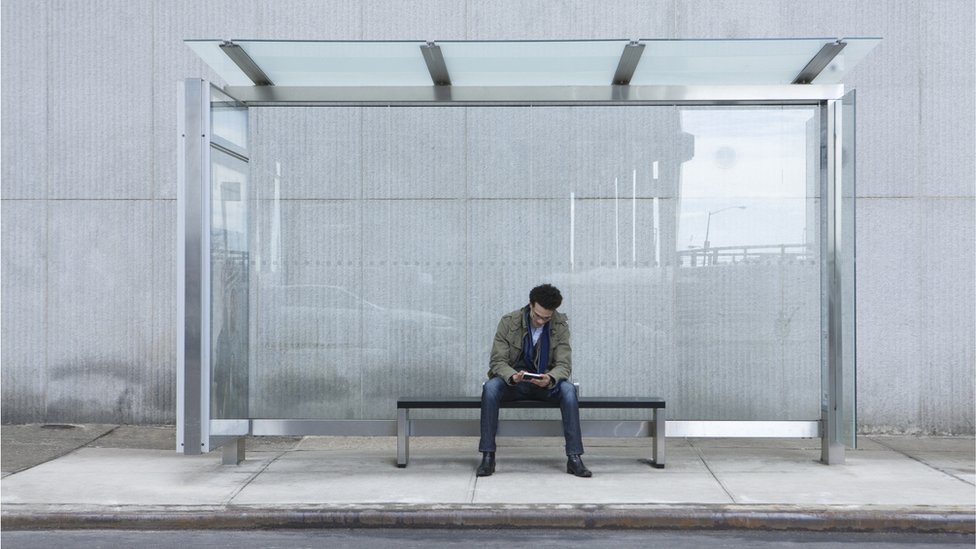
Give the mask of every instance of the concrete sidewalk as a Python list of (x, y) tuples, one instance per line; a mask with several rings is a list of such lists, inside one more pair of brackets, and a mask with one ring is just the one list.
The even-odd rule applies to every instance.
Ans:
[(181, 456), (174, 451), (175, 435), (173, 427), (3, 425), (2, 430), (2, 528), (155, 528), (405, 527), (747, 528), (841, 530), (902, 530), (973, 533), (976, 529), (976, 454), (973, 437), (861, 437), (859, 450), (848, 451), (845, 465), (826, 466), (819, 463), (819, 439), (668, 439), (668, 467), (654, 470), (648, 463), (650, 442), (632, 439), (587, 439), (584, 460), (595, 476), (584, 480), (566, 474), (561, 438), (499, 438), (497, 474), (480, 479), (473, 474), (479, 460), (475, 438), (411, 438), (411, 465), (403, 470), (395, 466), (396, 443), (393, 437), (292, 437), (248, 439), (247, 460), (239, 466), (221, 466), (219, 451), (203, 456)]

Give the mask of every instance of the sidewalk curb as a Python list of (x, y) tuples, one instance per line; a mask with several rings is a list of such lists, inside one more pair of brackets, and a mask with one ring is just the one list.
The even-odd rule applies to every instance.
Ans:
[(752, 506), (720, 505), (539, 505), (529, 506), (459, 505), (412, 505), (328, 506), (309, 508), (207, 507), (202, 509), (186, 506), (162, 507), (134, 510), (115, 507), (90, 508), (83, 510), (9, 510), (9, 504), (0, 517), (0, 527), (5, 530), (96, 529), (201, 529), (374, 528), (452, 528), (660, 529), (681, 530), (736, 529), (877, 532), (887, 531), (967, 534), (976, 534), (976, 512), (962, 508), (900, 508)]

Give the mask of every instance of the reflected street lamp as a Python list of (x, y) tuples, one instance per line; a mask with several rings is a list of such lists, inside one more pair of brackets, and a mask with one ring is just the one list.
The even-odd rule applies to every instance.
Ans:
[(732, 209), (746, 209), (746, 206), (740, 206), (732, 206), (724, 208), (714, 211), (709, 211), (708, 214), (706, 226), (706, 230), (703, 249), (707, 250), (710, 248), (709, 235), (710, 225), (710, 221), (712, 216), (725, 211)]

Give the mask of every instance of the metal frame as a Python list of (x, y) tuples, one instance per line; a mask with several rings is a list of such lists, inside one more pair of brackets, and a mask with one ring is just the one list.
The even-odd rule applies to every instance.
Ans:
[(825, 333), (821, 355), (826, 362), (826, 374), (822, 374), (822, 398), (821, 407), (823, 427), (821, 450), (821, 460), (827, 464), (842, 464), (845, 460), (845, 446), (842, 441), (841, 425), (843, 420), (843, 383), (844, 379), (842, 325), (843, 300), (842, 287), (842, 255), (844, 251), (842, 243), (842, 191), (843, 173), (840, 158), (843, 142), (841, 100), (829, 100), (823, 109), (822, 140), (824, 153), (822, 174), (823, 184), (821, 196), (823, 205), (821, 217), (824, 231), (821, 237), (823, 245), (822, 296), (822, 329)]
[(256, 86), (273, 86), (274, 84), (264, 72), (253, 60), (241, 46), (232, 42), (227, 41), (218, 46), (241, 70)]
[[(823, 362), (823, 406), (820, 420), (792, 421), (669, 421), (666, 436), (715, 437), (822, 437), (823, 463), (843, 463), (844, 446), (838, 433), (842, 415), (843, 374), (840, 351), (840, 220), (840, 126), (839, 101), (844, 95), (843, 85), (762, 86), (635, 86), (614, 85), (585, 87), (375, 87), (363, 88), (225, 87), (224, 92), (248, 106), (507, 106), (552, 105), (571, 106), (600, 105), (818, 105), (821, 113), (822, 278)], [(181, 84), (179, 127), (181, 137), (179, 178), (179, 244), (178, 411), (178, 451), (188, 454), (204, 452), (225, 443), (224, 463), (243, 460), (243, 438), (249, 435), (396, 435), (398, 420), (209, 420), (210, 349), (209, 344), (209, 215), (209, 84), (201, 80), (188, 80)], [(439, 420), (411, 420), (408, 432), (431, 434), (440, 429), (470, 433), (473, 424)], [(629, 422), (590, 423), (587, 433), (614, 432), (613, 424), (634, 432)], [(519, 420), (523, 426), (499, 428), (531, 431), (549, 429), (535, 421)], [(438, 428), (428, 432), (426, 424)], [(664, 429), (664, 421), (654, 427)]]
[[(666, 410), (662, 408), (654, 408), (651, 420), (580, 420), (581, 433), (585, 437), (653, 437), (653, 442), (650, 463), (656, 468), (664, 468), (666, 461)], [(397, 443), (397, 467), (406, 467), (409, 461), (409, 436), (478, 436), (480, 432), (480, 420), (434, 419), (410, 419), (408, 408), (398, 408), (397, 413), (396, 429)], [(499, 420), (497, 435), (502, 436), (540, 436), (563, 437), (563, 429), (561, 420)]]
[(613, 85), (629, 85), (645, 47), (645, 45), (636, 41), (633, 41), (625, 46), (618, 64), (613, 80)]
[(211, 119), (211, 83), (200, 79), (188, 79), (179, 83), (178, 126), (177, 213), (177, 295), (177, 452), (189, 455), (205, 453), (224, 445), (224, 463), (228, 463), (232, 455), (238, 456), (236, 464), (244, 459), (243, 440), (235, 436), (226, 437), (212, 432), (210, 383), (211, 379), (211, 240), (211, 148), (212, 142)]
[(180, 101), (178, 105), (178, 172), (177, 193), (178, 227), (177, 256), (177, 346), (177, 452), (192, 455), (209, 452), (210, 368), (210, 220), (209, 216), (211, 167), (210, 150), (210, 83), (197, 79), (188, 79), (179, 83)]
[[(397, 420), (339, 420), (317, 419), (271, 419), (211, 420), (211, 435), (227, 437), (263, 436), (396, 436), (398, 429), (399, 414)], [(822, 422), (818, 420), (749, 421), (723, 420), (666, 420), (666, 437), (711, 438), (819, 438), (822, 432)], [(451, 429), (463, 429), (468, 433), (478, 434), (477, 429), (471, 430), (478, 420), (442, 420), (413, 418), (413, 422), (476, 422), (462, 427), (452, 426)], [(641, 420), (592, 420), (584, 419), (580, 421), (598, 426), (600, 422), (618, 424), (648, 422)], [(500, 420), (533, 423), (537, 420)], [(424, 436), (437, 436), (422, 428)], [(637, 436), (625, 430), (623, 436)], [(415, 429), (411, 434), (420, 435)], [(555, 436), (562, 436), (561, 429)], [(595, 427), (594, 432), (599, 431), (600, 427)], [(542, 433), (526, 431), (537, 435)]]
[(556, 105), (563, 106), (644, 104), (649, 105), (755, 105), (813, 104), (827, 100), (840, 98), (844, 92), (843, 85), (728, 86), (502, 86), (480, 87), (450, 86), (447, 95), (443, 86), (300, 87), (276, 86), (227, 86), (224, 92), (249, 106), (463, 106), (525, 106)]
[(800, 72), (791, 84), (809, 84), (814, 81), (817, 77), (844, 48), (847, 44), (840, 40), (835, 41), (837, 42), (825, 44), (821, 49), (807, 64)]
[(421, 51), (431, 77), (432, 83), (436, 86), (451, 86), (451, 79), (440, 47), (433, 42), (428, 42), (426, 45), (420, 46)]

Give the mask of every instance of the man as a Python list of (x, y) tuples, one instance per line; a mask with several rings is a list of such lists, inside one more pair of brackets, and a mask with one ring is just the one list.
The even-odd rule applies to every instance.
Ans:
[(532, 288), (529, 297), (529, 304), (502, 317), (498, 325), (491, 352), (489, 378), (483, 387), (481, 406), (481, 435), (479, 450), (484, 454), (476, 476), (490, 476), (495, 470), (496, 437), (500, 402), (526, 399), (559, 402), (566, 445), (567, 473), (582, 477), (592, 477), (580, 457), (583, 452), (576, 388), (568, 379), (572, 370), (571, 359), (570, 334), (566, 315), (556, 312), (562, 301), (562, 297), (558, 289), (548, 283)]

